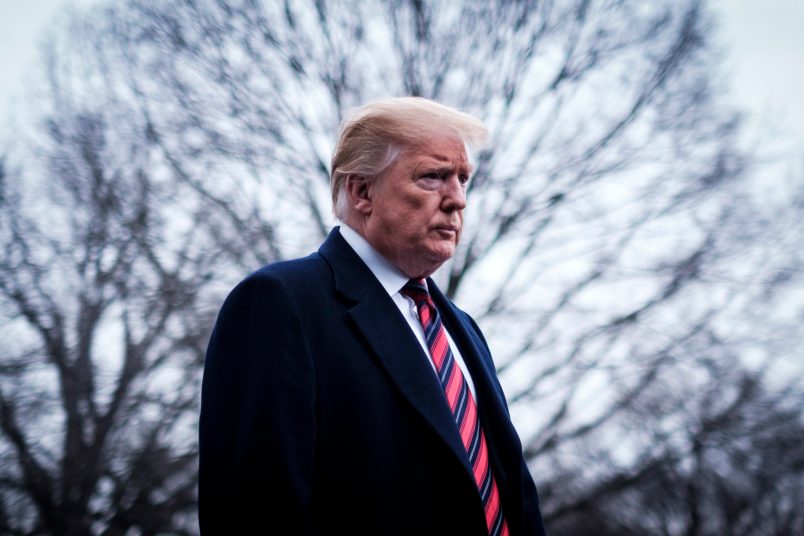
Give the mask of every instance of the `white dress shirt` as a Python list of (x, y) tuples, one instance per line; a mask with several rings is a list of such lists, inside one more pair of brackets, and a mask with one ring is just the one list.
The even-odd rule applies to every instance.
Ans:
[[(425, 355), (430, 356), (430, 352), (425, 337), (424, 330), (419, 319), (417, 307), (412, 299), (404, 295), (400, 291), (409, 280), (409, 278), (377, 252), (363, 237), (345, 223), (340, 222), (340, 234), (363, 261), (374, 275), (397, 306), (421, 345)], [(444, 323), (449, 345), (456, 362), (462, 371), (472, 395), (476, 399), (474, 385), (468, 370), (459, 350)], [(435, 372), (436, 369), (431, 357), (428, 361)]]

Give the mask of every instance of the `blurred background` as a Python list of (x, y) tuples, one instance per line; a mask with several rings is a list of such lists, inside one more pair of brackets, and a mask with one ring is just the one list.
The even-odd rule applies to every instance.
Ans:
[(328, 165), (339, 121), (348, 109), (377, 97), (423, 95), (479, 116), (491, 130), (491, 144), (477, 156), (461, 248), (436, 277), (457, 303), (475, 317), (487, 336), (540, 494), (548, 533), (558, 535), (804, 535), (804, 141), (802, 5), (792, 2), (674, 0), (436, 1), (212, 0), (1, 1), (0, 174), (0, 534), (117, 535), (196, 534), (197, 413), (205, 346), (218, 309), (230, 287), (260, 265), (314, 251), (335, 223), (329, 208)]

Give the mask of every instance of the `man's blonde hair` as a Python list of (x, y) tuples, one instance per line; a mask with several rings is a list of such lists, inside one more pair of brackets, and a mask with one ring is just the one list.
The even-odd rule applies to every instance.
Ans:
[(470, 115), (421, 97), (399, 97), (374, 101), (354, 110), (341, 124), (337, 143), (331, 162), (331, 188), (333, 208), (336, 217), (343, 220), (346, 207), (346, 178), (350, 175), (357, 175), (363, 180), (374, 180), (391, 165), (403, 150), (425, 143), (436, 135), (455, 135), (470, 147), (479, 146), (485, 141), (488, 133), (480, 120)]

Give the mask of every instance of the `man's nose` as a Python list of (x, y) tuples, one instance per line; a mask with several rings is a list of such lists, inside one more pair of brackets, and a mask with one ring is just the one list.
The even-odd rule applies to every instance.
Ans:
[(462, 182), (457, 175), (453, 175), (444, 181), (442, 185), (442, 209), (448, 211), (463, 210), (466, 205), (466, 199), (465, 182)]

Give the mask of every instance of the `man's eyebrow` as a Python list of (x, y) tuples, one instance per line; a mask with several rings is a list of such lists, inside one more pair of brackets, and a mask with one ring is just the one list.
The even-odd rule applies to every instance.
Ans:
[[(435, 173), (439, 175), (447, 175), (457, 170), (453, 165), (430, 165), (424, 164), (416, 167), (416, 172), (422, 172)], [(472, 166), (468, 164), (460, 166), (457, 171), (462, 174), (471, 175), (473, 170)]]
[[(430, 170), (442, 172), (451, 171), (456, 168), (448, 159), (442, 159), (426, 156), (422, 158), (416, 167), (417, 169), (426, 168)], [(474, 167), (468, 162), (465, 163), (457, 165), (458, 169), (466, 169), (467, 173), (471, 173)]]

